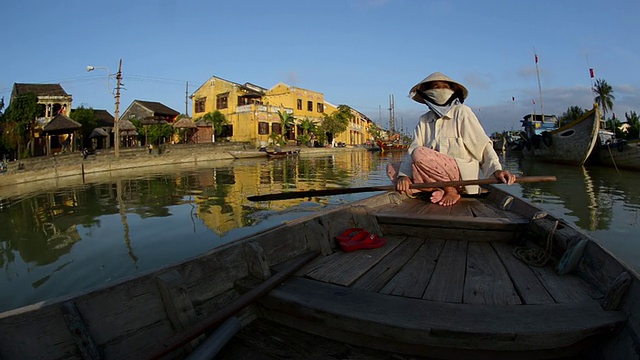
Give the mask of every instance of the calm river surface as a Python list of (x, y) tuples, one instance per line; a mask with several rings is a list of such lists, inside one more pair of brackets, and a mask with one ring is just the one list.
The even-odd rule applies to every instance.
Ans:
[[(399, 154), (383, 154), (367, 152), (339, 152), (332, 155), (267, 160), (262, 159), (226, 160), (176, 168), (152, 169), (105, 174), (84, 184), (62, 179), (53, 183), (0, 187), (0, 312), (45, 300), (89, 289), (122, 278), (142, 273), (195, 256), (227, 242), (273, 226), (281, 222), (371, 195), (366, 193), (316, 198), (254, 203), (245, 199), (250, 195), (296, 190), (387, 185), (386, 164), (399, 159)], [(640, 270), (640, 237), (636, 235), (640, 213), (640, 173), (597, 167), (573, 167), (533, 162), (503, 155), (502, 162), (506, 168), (519, 175), (556, 175), (558, 182), (502, 186), (511, 193), (523, 197), (584, 230), (637, 271)]]

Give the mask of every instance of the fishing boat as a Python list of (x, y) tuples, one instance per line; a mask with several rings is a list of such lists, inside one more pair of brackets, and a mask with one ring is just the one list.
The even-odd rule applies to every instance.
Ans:
[(397, 142), (383, 141), (380, 140), (376, 142), (378, 146), (382, 152), (401, 151), (407, 151), (409, 147), (409, 145), (405, 144), (395, 143)]
[[(428, 196), (406, 197), (394, 192), (386, 192), (287, 222), (214, 249), (204, 254), (167, 267), (81, 293), (0, 313), (0, 358), (4, 360), (27, 359), (154, 359), (211, 358), (220, 353), (223, 359), (242, 358), (242, 344), (253, 348), (256, 358), (270, 358), (272, 345), (286, 345), (280, 358), (313, 358), (309, 354), (293, 353), (302, 346), (269, 333), (252, 332), (251, 344), (242, 343), (242, 332), (266, 322), (295, 334), (311, 336), (386, 354), (386, 358), (414, 356), (442, 359), (506, 359), (575, 358), (638, 359), (640, 281), (638, 275), (588, 236), (568, 223), (495, 186), (485, 185), (483, 196), (462, 198), (451, 208), (431, 204)], [(313, 343), (306, 351), (323, 351)]]
[(229, 154), (235, 158), (235, 159), (254, 158), (267, 157), (267, 153), (263, 151), (253, 150), (240, 150), (236, 151), (229, 151)]
[(595, 104), (593, 109), (588, 112), (581, 118), (556, 128), (552, 125), (548, 126), (547, 115), (537, 118), (535, 114), (525, 116), (523, 122), (524, 130), (522, 134), (524, 145), (522, 152), (524, 157), (545, 161), (575, 165), (583, 165), (590, 155), (597, 142), (598, 136), (600, 113)]
[(640, 170), (640, 141), (629, 142), (623, 139), (616, 138), (613, 132), (606, 130), (599, 130), (598, 143), (594, 150), (590, 159), (594, 163), (605, 166), (633, 170)]

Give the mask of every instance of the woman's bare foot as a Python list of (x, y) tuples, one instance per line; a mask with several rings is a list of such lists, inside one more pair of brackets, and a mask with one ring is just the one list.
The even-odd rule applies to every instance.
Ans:
[(439, 203), (442, 199), (444, 195), (444, 190), (439, 188), (435, 188), (437, 189), (434, 189), (431, 195), (430, 200), (433, 203)]
[[(454, 187), (445, 187), (443, 191), (443, 193), (442, 197), (437, 203), (442, 206), (451, 206), (455, 204), (461, 197), (459, 194), (458, 190)], [(432, 194), (432, 198), (433, 200), (433, 196)]]

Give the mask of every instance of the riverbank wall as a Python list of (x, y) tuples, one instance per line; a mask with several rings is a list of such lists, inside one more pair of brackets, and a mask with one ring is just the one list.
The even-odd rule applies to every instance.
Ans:
[[(65, 178), (82, 179), (108, 173), (134, 169), (147, 168), (151, 169), (170, 166), (191, 165), (205, 162), (221, 160), (235, 160), (229, 151), (251, 150), (255, 151), (249, 144), (225, 142), (208, 144), (185, 144), (167, 145), (150, 150), (146, 148), (130, 148), (120, 149), (119, 156), (115, 157), (113, 149), (99, 150), (95, 153), (84, 158), (80, 152), (51, 156), (31, 158), (8, 162), (7, 167), (7, 172), (0, 174), (0, 187), (54, 180), (58, 183)], [(367, 151), (361, 147), (318, 148), (294, 147), (288, 147), (283, 150), (300, 150), (299, 156), (315, 156), (345, 151)]]

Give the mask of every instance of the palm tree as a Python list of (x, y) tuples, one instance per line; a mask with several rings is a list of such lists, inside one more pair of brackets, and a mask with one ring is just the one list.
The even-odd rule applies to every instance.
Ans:
[(216, 110), (214, 112), (210, 112), (197, 119), (198, 121), (202, 121), (206, 123), (211, 125), (212, 129), (212, 142), (215, 142), (215, 134), (219, 134), (223, 132), (224, 126), (228, 124), (226, 117), (220, 111)]
[(317, 129), (317, 126), (314, 121), (311, 120), (307, 117), (300, 122), (300, 126), (303, 130), (303, 133), (300, 139), (303, 144), (308, 144), (311, 140), (311, 133), (315, 133)]
[(570, 106), (565, 113), (563, 113), (559, 120), (559, 127), (560, 125), (569, 123), (582, 117), (585, 113), (584, 109), (578, 106)]
[(278, 143), (281, 145), (285, 145), (287, 140), (284, 136), (290, 128), (295, 125), (295, 119), (292, 114), (285, 111), (278, 110), (277, 113), (280, 119), (281, 128), (281, 132)]
[(601, 79), (597, 79), (595, 83), (594, 90), (597, 95), (594, 100), (600, 107), (603, 113), (603, 116), (606, 115), (607, 111), (613, 109), (613, 100), (615, 100), (615, 96), (613, 94), (613, 89), (605, 80)]

